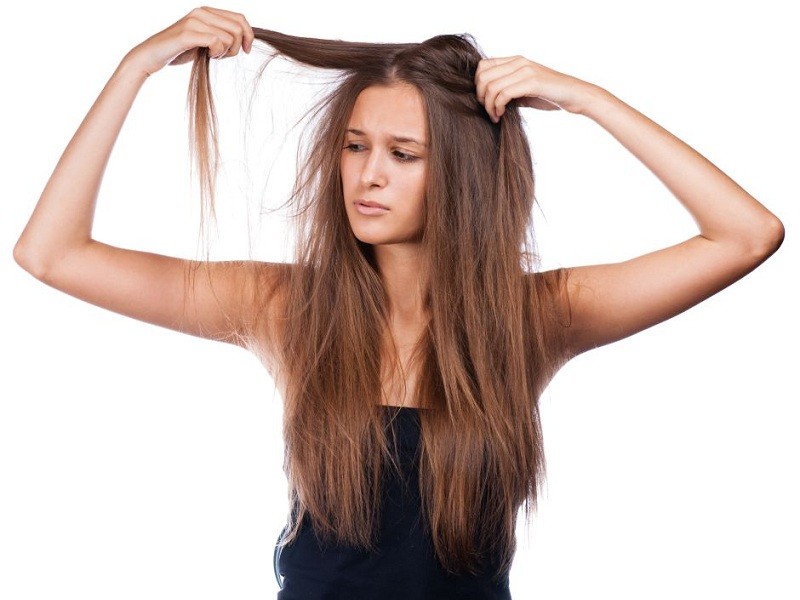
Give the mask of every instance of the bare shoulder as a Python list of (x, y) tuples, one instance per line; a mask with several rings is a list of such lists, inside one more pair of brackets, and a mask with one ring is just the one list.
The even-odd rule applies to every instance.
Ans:
[(271, 362), (283, 334), (289, 283), (296, 266), (293, 263), (255, 262), (247, 283), (250, 287), (245, 292), (251, 312), (246, 316), (248, 336), (245, 346), (256, 354), (263, 360), (267, 359)]
[(542, 337), (541, 341), (547, 350), (546, 362), (550, 365), (550, 378), (573, 356), (569, 345), (568, 334), (572, 319), (569, 297), (569, 272), (565, 267), (550, 270), (524, 273), (527, 286), (526, 295), (529, 303), (527, 307), (530, 324)]

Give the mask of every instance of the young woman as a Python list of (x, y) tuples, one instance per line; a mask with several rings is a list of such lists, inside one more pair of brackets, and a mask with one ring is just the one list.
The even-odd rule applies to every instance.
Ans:
[[(274, 377), (284, 399), (285, 466), (293, 506), (275, 553), (280, 598), (509, 598), (508, 572), (514, 556), (516, 515), (522, 503), (530, 516), (545, 469), (537, 399), (559, 368), (582, 352), (625, 338), (688, 309), (746, 275), (777, 250), (783, 239), (783, 225), (773, 214), (697, 152), (604, 89), (518, 56), (485, 59), (468, 35), (444, 35), (410, 44), (369, 44), (295, 37), (251, 27), (241, 14), (203, 6), (140, 44), (124, 57), (63, 154), (14, 250), (16, 262), (46, 284), (108, 309), (186, 333), (236, 344), (254, 351)], [(339, 83), (317, 108), (318, 125), (291, 199), (298, 210), (297, 258), (291, 263), (192, 261), (114, 247), (91, 238), (94, 202), (112, 146), (143, 81), (166, 65), (193, 61), (194, 130), (204, 194), (213, 203), (214, 115), (208, 92), (208, 61), (250, 51), (256, 38), (298, 63), (342, 72)], [(519, 107), (565, 111), (591, 118), (617, 139), (666, 185), (697, 222), (699, 233), (682, 243), (622, 262), (537, 272), (530, 237), (535, 181)]]

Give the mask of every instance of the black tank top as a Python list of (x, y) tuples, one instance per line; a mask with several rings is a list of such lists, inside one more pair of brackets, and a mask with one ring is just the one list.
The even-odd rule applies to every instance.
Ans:
[(400, 600), (491, 600), (511, 600), (507, 573), (499, 582), (491, 578), (496, 565), (488, 564), (478, 576), (448, 574), (440, 565), (434, 554), (431, 536), (421, 517), (421, 502), (418, 482), (420, 425), (418, 409), (411, 407), (386, 407), (386, 414), (397, 434), (397, 456), (404, 477), (399, 477), (394, 469), (386, 469), (379, 551), (375, 554), (344, 546), (328, 546), (321, 550), (308, 518), (304, 519), (299, 536), (293, 543), (282, 548), (275, 546), (274, 567), (279, 587), (278, 600)]

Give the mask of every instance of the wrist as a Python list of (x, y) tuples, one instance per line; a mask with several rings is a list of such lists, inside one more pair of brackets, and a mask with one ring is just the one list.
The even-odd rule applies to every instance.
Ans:
[(120, 76), (125, 78), (137, 80), (142, 82), (150, 76), (150, 72), (138, 62), (133, 50), (127, 53), (120, 62), (115, 72), (115, 76)]
[(607, 105), (613, 101), (614, 97), (612, 94), (603, 88), (594, 84), (588, 84), (583, 90), (577, 107), (575, 113), (594, 119)]

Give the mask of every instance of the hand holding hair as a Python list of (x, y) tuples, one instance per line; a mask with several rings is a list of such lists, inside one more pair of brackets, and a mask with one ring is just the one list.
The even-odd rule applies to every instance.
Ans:
[(572, 113), (579, 113), (583, 104), (582, 100), (592, 84), (559, 72), (520, 56), (481, 59), (477, 68), (475, 78), (478, 100), (485, 105), (487, 112), (496, 124), (505, 111), (505, 106), (513, 99), (519, 99), (518, 105), (545, 110), (566, 110)]
[(131, 50), (126, 57), (133, 61), (150, 76), (167, 65), (175, 65), (193, 61), (197, 55), (199, 48), (206, 48), (212, 58), (224, 58), (234, 56), (242, 49), (249, 54), (254, 38), (253, 29), (242, 14), (230, 11), (203, 6), (192, 10), (185, 16), (165, 29), (155, 34)]

